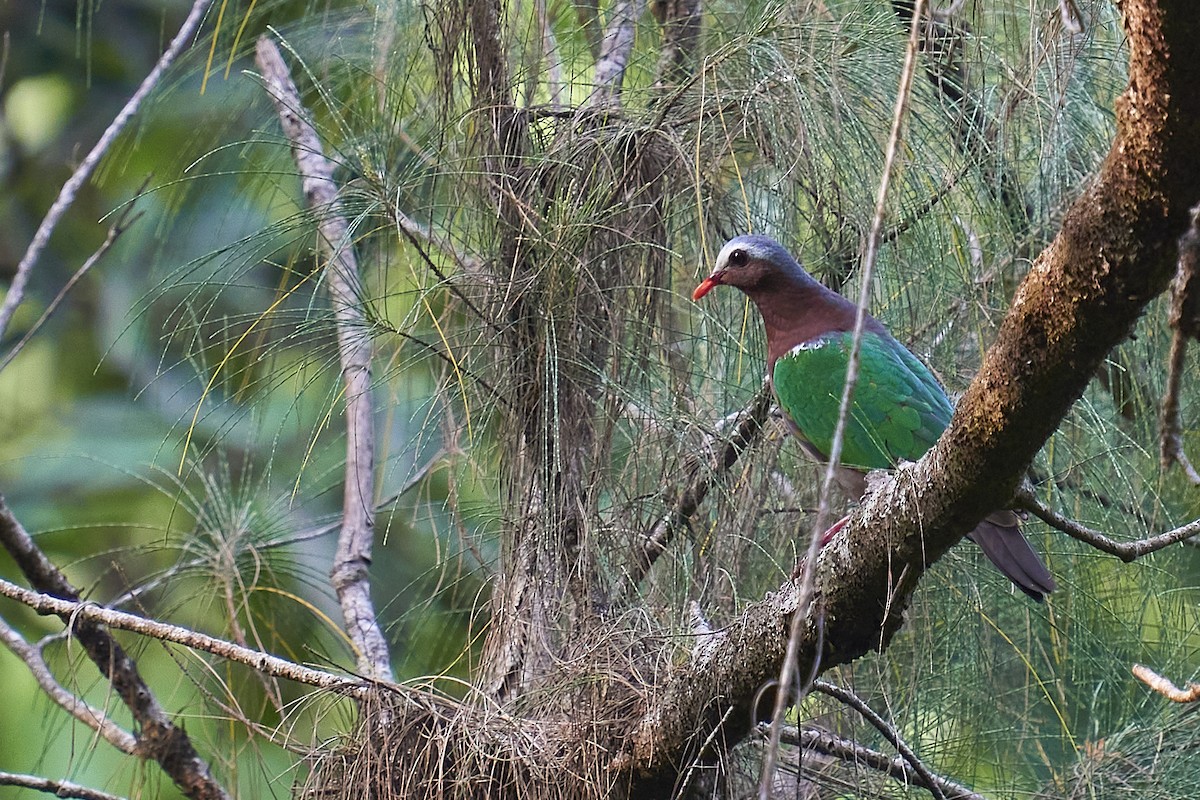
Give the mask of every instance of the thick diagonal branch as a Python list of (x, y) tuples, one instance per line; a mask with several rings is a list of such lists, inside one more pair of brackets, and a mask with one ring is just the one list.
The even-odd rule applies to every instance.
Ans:
[(342, 526), (331, 577), (340, 603), (347, 631), (357, 651), (358, 669), (365, 676), (381, 680), (392, 680), (389, 652), (370, 595), (369, 568), (372, 556), (374, 521), (374, 428), (371, 389), (371, 345), (368, 326), (362, 307), (362, 286), (347, 223), (343, 216), (333, 173), (334, 165), (324, 154), (322, 143), (302, 103), (287, 66), (274, 42), (262, 36), (256, 44), (256, 60), (277, 111), (285, 135), (291, 143), (307, 206), (318, 221), (318, 250), (326, 266), (326, 275), (337, 326), (337, 339), (346, 399), (347, 446)]
[(740, 412), (738, 423), (729, 438), (717, 447), (711, 441), (706, 449), (714, 451), (706, 463), (696, 469), (694, 476), (682, 490), (670, 511), (658, 520), (633, 553), (633, 562), (626, 580), (631, 587), (641, 582), (662, 553), (668, 548), (678, 532), (696, 512), (712, 488), (729, 470), (743, 453), (757, 441), (769, 416), (773, 400), (769, 386), (765, 383), (747, 408)]

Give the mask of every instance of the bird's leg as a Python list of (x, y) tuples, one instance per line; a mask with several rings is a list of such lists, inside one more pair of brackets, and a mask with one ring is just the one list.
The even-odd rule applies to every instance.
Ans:
[(820, 542), (820, 547), (824, 547), (843, 529), (850, 519), (849, 514), (841, 518), (822, 534)]
[[(826, 546), (845, 526), (848, 522), (850, 517), (847, 514), (836, 522), (822, 534), (819, 543), (819, 548)], [(797, 563), (791, 576), (792, 581), (796, 579), (803, 573), (805, 565), (805, 559), (801, 558)]]

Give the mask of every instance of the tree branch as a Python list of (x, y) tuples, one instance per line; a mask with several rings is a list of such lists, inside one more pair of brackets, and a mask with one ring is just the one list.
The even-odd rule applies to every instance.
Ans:
[(1102, 551), (1116, 556), (1126, 563), (1176, 543), (1185, 541), (1200, 534), (1200, 519), (1163, 533), (1147, 538), (1131, 541), (1118, 541), (1097, 530), (1085, 526), (1054, 511), (1039, 500), (1027, 484), (1019, 488), (1015, 498), (1022, 508), (1031, 512), (1052, 527), (1078, 540), (1086, 543)]
[(42, 647), (31, 645), (13, 628), (0, 618), (0, 640), (23, 662), (42, 690), (50, 699), (83, 724), (95, 732), (116, 749), (127, 754), (135, 754), (139, 748), (136, 738), (111, 720), (104, 711), (91, 705), (62, 686), (53, 675), (43, 655)]
[(211, 776), (207, 763), (199, 756), (183, 728), (175, 725), (138, 672), (136, 664), (113, 638), (105, 626), (113, 623), (104, 617), (111, 615), (134, 619), (141, 624), (165, 629), (172, 627), (124, 614), (105, 610), (80, 602), (78, 592), (37, 546), (0, 497), (0, 541), (37, 591), (30, 591), (5, 581), (0, 581), (0, 593), (21, 602), (39, 612), (57, 614), (73, 629), (76, 638), (127, 707), (140, 728), (136, 747), (138, 755), (155, 760), (182, 792), (195, 800), (228, 800), (228, 794)]
[(1200, 701), (1200, 684), (1194, 683), (1189, 683), (1187, 689), (1181, 689), (1172, 682), (1149, 668), (1139, 664), (1134, 664), (1131, 670), (1134, 675), (1152, 689), (1171, 701), (1178, 703), (1190, 703)]
[(609, 21), (605, 28), (594, 73), (594, 89), (587, 105), (597, 109), (618, 105), (623, 77), (632, 53), (637, 22), (645, 10), (646, 0), (617, 0), (610, 9)]
[(14, 277), (0, 309), (0, 339), (4, 336), (13, 314), (23, 300), (25, 289), (32, 271), (58, 223), (74, 202), (77, 195), (105, 154), (140, 108), (141, 103), (158, 84), (171, 65), (196, 34), (212, 0), (194, 0), (190, 12), (165, 51), (128, 101), (102, 134), (100, 138), (61, 188), (57, 197), (43, 219), (17, 267)]
[(854, 693), (823, 680), (814, 680), (813, 689), (827, 695), (852, 708), (881, 733), (896, 750), (919, 779), (919, 783), (929, 789), (937, 800), (947, 800), (936, 777), (916, 755), (895, 729), (866, 703)]
[[(770, 414), (773, 398), (769, 385), (764, 383), (748, 407), (739, 414), (740, 420), (727, 440), (695, 473), (688, 485), (680, 492), (673, 508), (659, 520), (640, 543), (633, 556), (633, 563), (627, 576), (627, 584), (632, 587), (640, 584), (658, 558), (669, 546), (678, 532), (696, 512), (712, 487), (736, 462), (742, 453), (752, 446), (759, 436)], [(710, 437), (702, 447), (702, 451), (713, 452), (716, 442)]]
[(362, 309), (363, 291), (351, 238), (333, 179), (334, 165), (325, 156), (321, 142), (277, 46), (264, 35), (256, 43), (256, 61), (292, 148), (307, 206), (317, 219), (319, 250), (326, 263), (329, 290), (337, 324), (337, 337), (346, 397), (347, 448), (342, 527), (331, 575), (348, 632), (357, 652), (359, 670), (368, 677), (389, 682), (392, 678), (388, 646), (378, 623), (370, 593), (369, 568), (372, 556), (374, 521), (374, 427), (371, 394), (371, 345), (368, 325)]
[[(105, 239), (75, 272), (56, 295), (36, 321), (8, 351), (0, 362), (0, 370), (4, 369), (23, 349), (54, 313), (66, 296), (104, 256), (117, 240), (140, 215), (133, 213), (135, 201), (130, 201), (119, 214), (115, 222), (110, 226)], [(146, 188), (144, 183), (139, 190), (138, 195)]]
[[(90, 636), (90, 628), (106, 627), (129, 631), (165, 642), (169, 642), (212, 654), (249, 667), (265, 675), (281, 678), (323, 689), (337, 690), (352, 697), (360, 694), (364, 681), (318, 670), (179, 626), (169, 624), (75, 599), (63, 599), (53, 595), (29, 590), (0, 579), (0, 595), (16, 601), (39, 613), (56, 615), (71, 627), (77, 639), (88, 646), (84, 636)], [(119, 669), (131, 669), (139, 681), (133, 662), (122, 651), (120, 655), (128, 664), (118, 664)], [(145, 726), (151, 715), (134, 710), (135, 717)], [(166, 714), (152, 697), (149, 702), (165, 720)], [(114, 652), (121, 648), (105, 630)], [(149, 690), (143, 682), (136, 690), (149, 695)], [(139, 750), (144, 753), (145, 745), (139, 741)]]
[(5, 772), (0, 771), (0, 785), (14, 786), (31, 789), (51, 794), (61, 798), (77, 798), (81, 800), (125, 800), (119, 796), (80, 785), (69, 781), (48, 779), (38, 776)]
[[(901, 756), (890, 756), (820, 728), (806, 728), (801, 730), (788, 725), (782, 733), (781, 742), (823, 754), (853, 765), (864, 765), (905, 783), (922, 787), (938, 793), (947, 800), (987, 800), (983, 796), (952, 780), (932, 773), (926, 769), (927, 778), (915, 770), (907, 759)], [(759, 731), (765, 735), (765, 725), (759, 725)]]

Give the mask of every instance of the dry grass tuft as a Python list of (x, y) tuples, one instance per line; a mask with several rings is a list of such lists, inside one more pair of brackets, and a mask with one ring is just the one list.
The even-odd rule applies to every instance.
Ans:
[(427, 684), (420, 687), (382, 687), (362, 702), (359, 723), (347, 742), (318, 756), (304, 785), (295, 794), (303, 800), (480, 800), (492, 798), (546, 800), (622, 797), (628, 776), (608, 768), (626, 733), (644, 711), (647, 691), (664, 665), (647, 661), (647, 655), (658, 651), (630, 638), (628, 619), (578, 637), (573, 657), (557, 664), (552, 679), (512, 703), (500, 706), (473, 689), (463, 699), (453, 698)]

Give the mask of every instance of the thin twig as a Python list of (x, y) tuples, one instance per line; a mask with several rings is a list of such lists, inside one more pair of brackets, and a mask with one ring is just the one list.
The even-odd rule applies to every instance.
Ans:
[(134, 736), (111, 720), (104, 711), (91, 705), (61, 685), (52, 673), (40, 646), (31, 645), (4, 620), (0, 618), (0, 640), (23, 662), (42, 690), (50, 699), (118, 750), (127, 754), (137, 753), (137, 742)]
[(896, 730), (864, 701), (851, 691), (819, 679), (812, 682), (813, 689), (835, 699), (852, 708), (881, 733), (921, 779), (921, 783), (939, 800), (947, 800), (937, 778), (917, 756)]
[(357, 651), (359, 670), (368, 677), (386, 681), (392, 680), (389, 651), (371, 599), (369, 578), (374, 528), (374, 429), (371, 390), (371, 345), (369, 329), (362, 307), (363, 290), (347, 222), (343, 217), (332, 163), (324, 154), (323, 146), (277, 46), (264, 35), (256, 44), (256, 61), (292, 149), (308, 207), (317, 219), (319, 250), (327, 265), (328, 284), (336, 320), (338, 346), (346, 397), (347, 448), (344, 491), (343, 522), (331, 575), (348, 633)]
[(787, 648), (780, 672), (778, 687), (758, 790), (759, 800), (768, 800), (781, 728), (795, 670), (802, 626), (810, 617), (809, 608), (814, 589), (816, 559), (830, 512), (830, 498), (839, 467), (846, 426), (858, 376), (860, 353), (872, 283), (872, 275), (880, 244), (889, 188), (896, 161), (916, 67), (925, 0), (916, 0), (894, 111), (881, 177), (861, 270), (861, 291), (857, 306), (845, 381), (827, 464), (819, 495), (818, 509), (805, 560), (810, 567), (801, 571), (797, 610), (791, 620)]
[(80, 602), (78, 592), (37, 546), (0, 497), (0, 541), (37, 591), (30, 591), (6, 581), (0, 581), (0, 593), (27, 605), (40, 613), (56, 613), (71, 627), (77, 640), (129, 710), (138, 727), (137, 750), (139, 755), (154, 760), (185, 795), (196, 800), (228, 800), (227, 792), (211, 777), (208, 765), (200, 756), (183, 728), (175, 724), (140, 675), (136, 665), (105, 626), (124, 627), (102, 618), (108, 614), (136, 620), (140, 626), (172, 627)]
[(77, 638), (83, 641), (82, 629), (84, 625), (104, 626), (127, 631), (201, 651), (247, 666), (264, 674), (323, 689), (334, 689), (351, 696), (361, 694), (362, 680), (318, 670), (183, 627), (169, 624), (79, 600), (65, 600), (46, 593), (32, 591), (0, 579), (0, 595), (16, 601), (41, 614), (54, 614), (71, 626)]
[(1194, 683), (1189, 683), (1187, 689), (1181, 689), (1168, 679), (1160, 675), (1153, 670), (1140, 664), (1136, 664), (1130, 669), (1134, 675), (1152, 689), (1171, 701), (1178, 703), (1190, 703), (1200, 701), (1200, 684)]
[[(800, 730), (788, 725), (780, 738), (783, 743), (820, 753), (850, 764), (866, 766), (908, 784), (920, 786), (933, 791), (935, 786), (947, 800), (987, 800), (983, 796), (948, 778), (926, 771), (933, 782), (933, 787), (925, 783), (926, 779), (904, 757), (888, 755), (820, 728), (807, 728)], [(764, 724), (759, 730), (765, 735), (767, 728)]]
[(1015, 498), (1022, 509), (1029, 511), (1054, 528), (1078, 540), (1086, 543), (1102, 551), (1116, 556), (1128, 564), (1142, 556), (1200, 535), (1200, 518), (1185, 525), (1151, 537), (1132, 541), (1118, 541), (1097, 530), (1087, 527), (1052, 510), (1038, 499), (1027, 484), (1018, 488)]
[[(769, 386), (765, 383), (745, 410), (740, 413), (740, 420), (730, 435), (705, 464), (697, 469), (692, 479), (679, 495), (673, 508), (658, 521), (635, 550), (626, 585), (635, 586), (642, 581), (660, 555), (665, 552), (680, 528), (684, 527), (706, 497), (712, 487), (736, 462), (741, 454), (754, 444), (760, 435), (769, 416), (773, 400)], [(715, 450), (716, 441), (709, 440), (703, 450)]]
[[(0, 370), (4, 369), (22, 350), (53, 314), (66, 296), (103, 257), (116, 241), (140, 215), (133, 215), (134, 203), (130, 201), (109, 229), (105, 239), (63, 286), (38, 319), (25, 333), (19, 341), (8, 350), (0, 364)], [(144, 190), (144, 184), (138, 195)]]
[[(426, 263), (433, 267), (437, 276), (446, 283), (453, 284), (454, 282), (437, 269), (424, 249), (420, 245), (421, 241), (436, 247), (450, 257), (464, 273), (480, 280), (490, 280), (492, 276), (485, 268), (485, 264), (480, 258), (461, 251), (446, 237), (435, 234), (432, 229), (416, 221), (397, 208), (388, 207), (386, 213), (391, 216), (397, 228), (419, 251)], [(487, 317), (479, 309), (472, 307), (477, 316), (483, 318)]]
[(145, 98), (157, 85), (178, 56), (194, 37), (212, 0), (194, 0), (190, 12), (166, 50), (129, 100), (108, 126), (91, 150), (64, 184), (54, 202), (44, 217), (18, 265), (11, 284), (0, 310), (0, 339), (4, 336), (13, 314), (22, 301), (29, 278), (36, 263), (58, 223), (74, 202), (78, 193), (95, 169), (102, 158), (137, 112)]
[(53, 780), (34, 775), (0, 772), (0, 785), (15, 786), (39, 791), (51, 794), (61, 798), (77, 798), (81, 800), (125, 800), (120, 796), (87, 787), (66, 780)]

